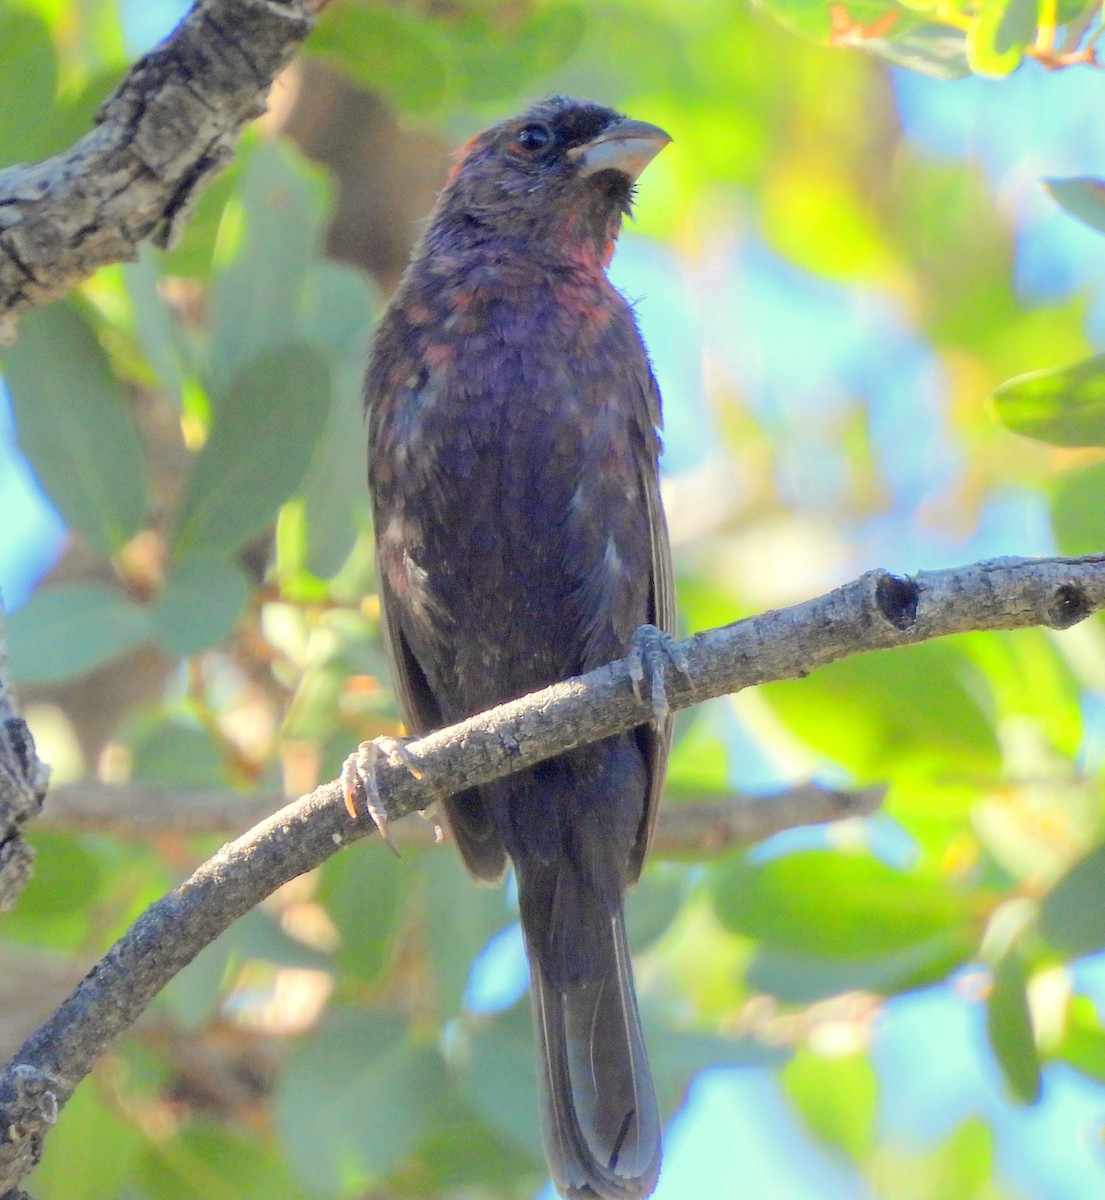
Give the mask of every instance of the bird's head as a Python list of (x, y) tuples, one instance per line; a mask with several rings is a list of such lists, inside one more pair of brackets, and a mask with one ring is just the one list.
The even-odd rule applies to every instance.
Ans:
[(652, 159), (672, 140), (656, 125), (629, 119), (612, 109), (589, 102), (555, 96), (539, 102), (519, 116), (499, 124), (474, 137), (461, 150), (433, 222), (446, 233), (467, 239), (506, 238), (535, 246), (545, 243), (571, 251), (594, 249), (605, 260), (624, 216), (630, 212), (636, 180)]

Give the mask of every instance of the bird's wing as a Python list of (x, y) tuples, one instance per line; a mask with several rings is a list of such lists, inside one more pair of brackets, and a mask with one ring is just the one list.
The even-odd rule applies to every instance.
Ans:
[[(399, 710), (410, 732), (419, 735), (443, 727), (446, 723), (402, 626), (400, 605), (390, 591), (385, 575), (378, 567), (379, 595), (382, 613), (381, 627), (394, 690)], [(441, 811), (468, 870), (478, 879), (490, 882), (501, 880), (507, 865), (503, 845), (477, 790), (471, 789), (448, 797), (441, 802)]]
[[(674, 636), (677, 631), (676, 595), (668, 530), (660, 493), (660, 484), (654, 454), (641, 456), (640, 484), (647, 503), (651, 549), (650, 623), (660, 630)], [(641, 823), (628, 865), (628, 879), (631, 883), (638, 878), (651, 842), (663, 790), (673, 730), (673, 718), (669, 715), (658, 728), (650, 724), (639, 728), (638, 735), (649, 767), (649, 789)], [(645, 431), (646, 442), (659, 450), (658, 433), (661, 422), (659, 391), (650, 371), (644, 385), (646, 406), (650, 427)]]

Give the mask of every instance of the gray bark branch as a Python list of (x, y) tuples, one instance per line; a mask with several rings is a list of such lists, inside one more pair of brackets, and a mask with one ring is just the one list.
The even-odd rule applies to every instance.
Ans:
[(19, 310), (59, 297), (104, 264), (135, 259), (139, 245), (148, 238), (165, 247), (171, 244), (199, 192), (231, 159), (243, 126), (264, 111), (269, 88), (312, 28), (315, 4), (308, 0), (206, 0), (196, 5), (167, 39), (137, 62), (115, 92), (100, 106), (96, 126), (70, 149), (37, 164), (12, 166), (0, 171), (0, 334)]
[[(216, 788), (201, 790), (161, 785), (84, 781), (53, 787), (35, 827), (137, 840), (153, 838), (170, 832), (188, 836), (211, 835), (237, 836), (292, 801), (289, 797)], [(721, 793), (668, 798), (660, 811), (651, 851), (653, 857), (715, 856), (739, 845), (761, 841), (784, 829), (873, 814), (881, 804), (883, 789), (836, 790), (808, 783), (766, 794)], [(436, 843), (435, 825), (422, 820), (402, 820), (390, 831), (399, 847), (426, 847)]]
[[(106, 1046), (134, 1022), (165, 984), (228, 926), (282, 884), (322, 863), (342, 846), (373, 831), (346, 814), (339, 781), (332, 781), (274, 814), (220, 850), (173, 891), (152, 905), (0, 1072), (0, 1195), (17, 1185), (36, 1158), (43, 1134)], [(939, 636), (974, 630), (1005, 630), (1040, 625), (1061, 630), (1105, 607), (1105, 555), (1074, 559), (1001, 559), (902, 578), (878, 570), (810, 601), (697, 635), (680, 644), (682, 662), (665, 664), (664, 681), (672, 708), (683, 708), (760, 683), (802, 677), (815, 668), (860, 652), (913, 644)], [(417, 779), (404, 767), (381, 761), (378, 777), (381, 806), (391, 820), (428, 806), (438, 795), (485, 783), (573, 748), (634, 727), (651, 718), (651, 698), (633, 687), (634, 660), (627, 658), (572, 680), (557, 684), (410, 743), (407, 750), (421, 777)]]

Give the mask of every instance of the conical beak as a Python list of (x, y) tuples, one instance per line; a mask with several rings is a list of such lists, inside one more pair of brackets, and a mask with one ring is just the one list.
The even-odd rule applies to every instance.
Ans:
[(672, 139), (664, 130), (647, 122), (623, 119), (610, 126), (589, 143), (567, 150), (567, 155), (578, 163), (580, 176), (587, 176), (603, 170), (617, 170), (635, 181), (653, 159)]

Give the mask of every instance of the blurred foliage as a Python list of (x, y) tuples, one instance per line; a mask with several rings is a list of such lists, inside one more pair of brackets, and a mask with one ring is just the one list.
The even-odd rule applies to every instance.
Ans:
[[(991, 500), (1016, 487), (1043, 496), (1061, 550), (1099, 553), (1105, 543), (1101, 359), (1089, 357), (1077, 300), (1025, 307), (1013, 293), (1014, 231), (978, 167), (941, 160), (903, 137), (882, 58), (941, 78), (1078, 64), (1092, 52), (1096, 10), (1067, 0), (762, 1), (785, 30), (734, 0), (578, 3), (477, 0), (434, 6), (342, 2), (327, 7), (306, 53), (392, 104), (401, 126), (450, 144), (543, 91), (593, 93), (673, 130), (677, 141), (642, 181), (638, 231), (673, 279), (694, 280), (695, 371), (706, 378), (703, 406), (688, 419), (708, 430), (711, 457), (675, 479), (670, 504), (684, 622), (692, 630), (815, 593), (864, 566), (864, 532), (900, 508), (901, 445), (892, 462), (867, 383), (825, 378), (814, 402), (758, 406), (739, 359), (732, 288), (740, 246), (754, 244), (839, 311), (861, 296), (898, 313), (941, 366), (941, 416), (955, 445), (909, 527), (919, 534), (971, 533)], [(365, 499), (359, 377), (380, 297), (364, 272), (323, 257), (326, 223), (340, 200), (330, 179), (268, 121), (247, 135), (237, 163), (206, 192), (178, 247), (99, 274), (62, 303), (26, 315), (2, 362), (22, 449), (72, 536), (58, 574), (8, 619), (9, 669), (30, 695), (44, 753), (63, 759), (52, 729), (75, 716), (67, 686), (97, 680), (94, 704), (117, 713), (106, 750), (69, 770), (192, 788), (305, 788), (331, 775), (358, 739), (398, 731), (379, 640)], [(883, 1200), (981, 1200), (1013, 1194), (995, 1169), (993, 1129), (978, 1116), (959, 1121), (943, 1140), (895, 1140), (877, 1118), (889, 1100), (875, 1051), (877, 1020), (893, 1025), (896, 998), (929, 986), (967, 996), (1013, 1104), (1034, 1103), (1059, 1066), (1105, 1087), (1105, 1031), (1076, 961), (1105, 949), (1100, 747), (1082, 718), (1105, 694), (1105, 626), (1098, 618), (1070, 634), (973, 635), (849, 661), (685, 716), (673, 758), (668, 803), (733, 786), (750, 754), (782, 781), (811, 776), (890, 788), (881, 817), (717, 857), (706, 848), (650, 867), (628, 910), (652, 1059), (663, 1103), (673, 1113), (695, 1072), (716, 1065), (770, 1071), (806, 1131), (794, 1152), (833, 1163)], [(509, 893), (474, 888), (451, 852), (357, 846), (284, 890), (199, 957), (77, 1093), (51, 1136), (31, 1189), (39, 1200), (396, 1196), (525, 1197), (542, 1183), (527, 1002), (477, 1004), (471, 964), (515, 920)], [(0, 162), (42, 157), (77, 137), (127, 63), (118, 9), (107, 0), (23, 0), (0, 14), (0, 62), (11, 101), (0, 109)], [(173, 834), (149, 845), (57, 832), (36, 835), (37, 872), (0, 942), (85, 965), (213, 845)], [(1105, 228), (1105, 184), (1053, 179), (1053, 199), (1091, 227)], [(162, 665), (154, 702), (113, 699), (144, 653)], [(812, 457), (837, 480), (829, 491), (795, 486)], [(820, 362), (792, 312), (786, 336)], [(931, 1093), (919, 1101), (918, 1127), (945, 1102)], [(65, 573), (77, 550), (95, 569)]]

